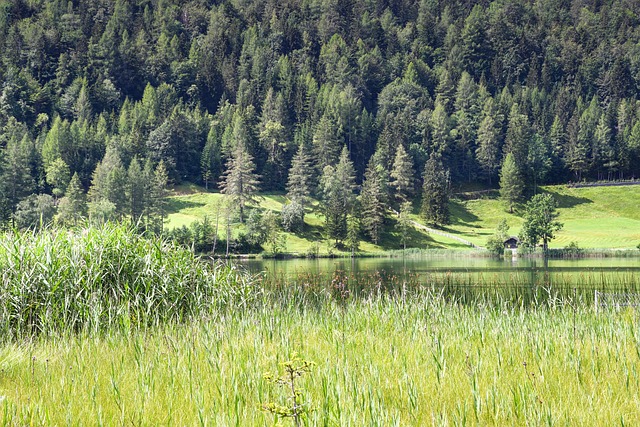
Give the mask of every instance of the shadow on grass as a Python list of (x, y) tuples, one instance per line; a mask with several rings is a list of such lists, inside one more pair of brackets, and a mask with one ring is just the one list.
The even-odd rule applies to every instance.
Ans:
[(189, 201), (190, 200), (174, 199), (170, 199), (166, 206), (168, 214), (177, 213), (184, 209), (195, 208), (202, 207), (206, 205), (205, 203)]
[(469, 211), (464, 205), (464, 204), (457, 201), (449, 201), (450, 213), (450, 225), (460, 225), (465, 226), (474, 227), (474, 223), (479, 222), (479, 217)]
[[(409, 227), (407, 231), (407, 238), (406, 245), (407, 249), (411, 248), (428, 249), (463, 248), (467, 248), (467, 246), (461, 243), (457, 243), (453, 242), (449, 244), (445, 245), (433, 239), (426, 231), (417, 229), (413, 227)], [(398, 250), (403, 249), (401, 232), (397, 228), (397, 222), (394, 220), (385, 225), (385, 230), (382, 234), (378, 245), (385, 250)]]
[(544, 190), (541, 192), (552, 195), (558, 204), (558, 208), (571, 208), (581, 204), (593, 203), (593, 200), (583, 197), (577, 197), (565, 194), (561, 194), (554, 191)]

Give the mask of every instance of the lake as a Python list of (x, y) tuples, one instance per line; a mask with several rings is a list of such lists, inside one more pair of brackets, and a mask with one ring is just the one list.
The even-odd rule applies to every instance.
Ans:
[(595, 291), (614, 293), (640, 293), (640, 257), (615, 258), (552, 259), (546, 260), (535, 258), (500, 259), (457, 256), (434, 256), (430, 257), (333, 259), (244, 260), (237, 263), (252, 273), (262, 275), (266, 282), (321, 286), (339, 283), (357, 293), (376, 288), (395, 291), (428, 287), (446, 292), (458, 297), (467, 299), (499, 294), (517, 300), (557, 296), (569, 296), (593, 302)]

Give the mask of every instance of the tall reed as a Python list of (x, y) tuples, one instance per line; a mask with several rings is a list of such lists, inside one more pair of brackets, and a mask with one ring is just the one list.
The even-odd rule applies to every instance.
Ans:
[(202, 263), (190, 250), (179, 248), (157, 238), (144, 238), (130, 228), (122, 225), (105, 225), (104, 227), (74, 231), (50, 230), (41, 232), (12, 231), (0, 236), (0, 332), (3, 337), (11, 338), (70, 331), (99, 332), (115, 327), (125, 329), (156, 325), (168, 321), (181, 321), (208, 310), (234, 304), (242, 304), (249, 294), (245, 288), (250, 285), (247, 276), (230, 267)]

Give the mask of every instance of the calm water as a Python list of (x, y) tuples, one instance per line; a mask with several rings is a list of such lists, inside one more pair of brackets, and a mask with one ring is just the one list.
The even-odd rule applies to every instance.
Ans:
[(499, 260), (487, 258), (459, 257), (439, 257), (417, 258), (302, 259), (280, 260), (246, 260), (238, 263), (250, 272), (261, 275), (271, 284), (288, 285), (318, 292), (343, 293), (366, 296), (378, 291), (401, 294), (425, 287), (462, 302), (474, 302), (491, 300), (510, 301), (520, 304), (540, 303), (552, 299), (556, 301), (580, 301), (590, 304), (596, 301), (595, 292), (605, 292), (607, 296), (614, 298), (632, 296), (636, 304), (640, 305), (640, 258), (554, 259), (550, 260), (534, 259)]
[(360, 274), (378, 272), (385, 276), (392, 275), (398, 276), (409, 275), (426, 279), (433, 276), (452, 275), (466, 282), (474, 282), (480, 284), (486, 282), (520, 282), (539, 283), (543, 280), (559, 283), (591, 284), (597, 287), (604, 284), (620, 281), (640, 281), (640, 258), (599, 258), (577, 259), (553, 259), (549, 260), (520, 258), (513, 260), (502, 260), (486, 258), (460, 257), (433, 257), (429, 258), (367, 258), (345, 259), (301, 259), (279, 260), (247, 260), (239, 263), (252, 273), (264, 272), (267, 276), (293, 278), (308, 274), (331, 275), (337, 272), (356, 276)]

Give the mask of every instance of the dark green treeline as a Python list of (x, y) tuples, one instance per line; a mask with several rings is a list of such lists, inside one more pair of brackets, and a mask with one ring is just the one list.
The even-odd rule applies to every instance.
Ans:
[[(64, 207), (62, 220), (74, 222), (88, 209), (96, 217), (130, 217), (158, 228), (162, 190), (167, 182), (196, 182), (211, 188), (243, 188), (241, 178), (260, 191), (286, 190), (293, 163), (296, 177), (312, 174), (304, 184), (320, 195), (329, 188), (323, 173), (338, 165), (344, 146), (354, 169), (355, 185), (363, 187), (362, 202), (374, 220), (363, 225), (374, 241), (379, 236), (380, 204), (398, 205), (407, 198), (420, 197), (425, 167), (430, 158), (441, 176), (454, 183), (477, 181), (496, 184), (507, 152), (512, 154), (514, 172), (530, 194), (535, 185), (573, 180), (640, 177), (640, 111), (637, 98), (640, 81), (640, 11), (635, 1), (543, 0), (535, 1), (377, 0), (188, 0), (0, 0), (0, 209), (3, 220), (20, 218), (51, 205)], [(346, 210), (350, 201), (335, 199)], [(390, 194), (402, 184), (402, 194)], [(341, 228), (347, 213), (340, 212)]]

